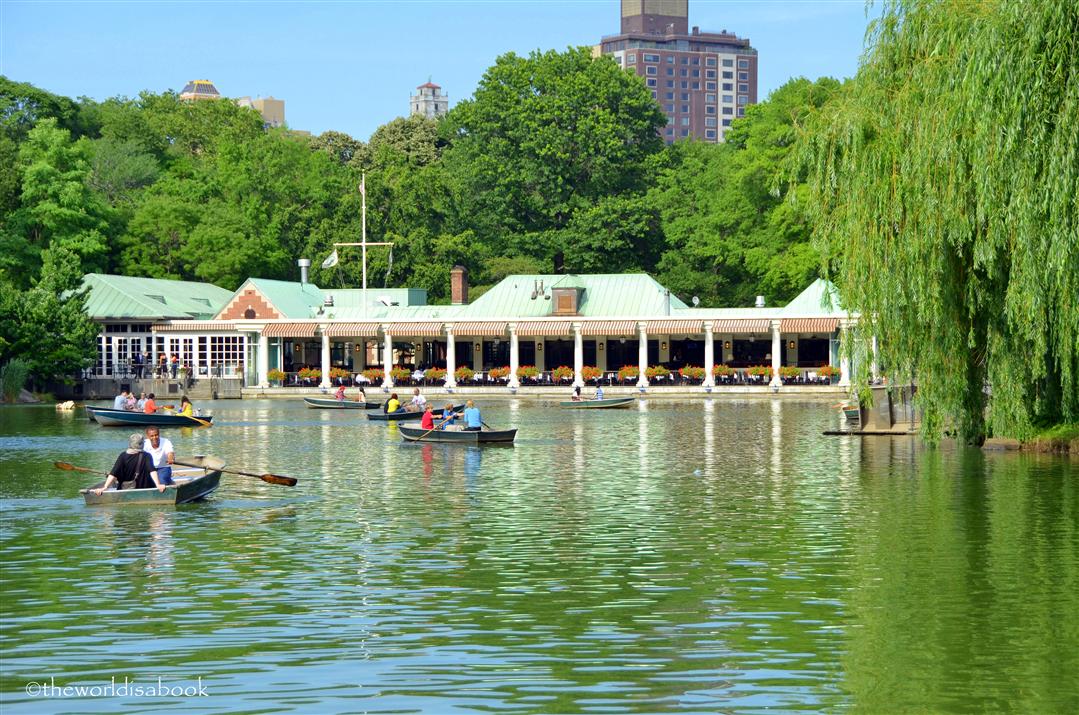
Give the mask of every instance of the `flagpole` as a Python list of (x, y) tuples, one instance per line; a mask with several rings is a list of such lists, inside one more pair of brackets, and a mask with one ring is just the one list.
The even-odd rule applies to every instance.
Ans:
[(365, 172), (362, 172), (360, 189), (362, 200), (362, 257), (363, 287), (362, 299), (364, 307), (364, 317), (367, 318), (367, 304), (368, 302), (366, 293), (367, 283), (367, 275), (366, 252), (367, 245), (366, 238), (366, 202), (365, 179)]

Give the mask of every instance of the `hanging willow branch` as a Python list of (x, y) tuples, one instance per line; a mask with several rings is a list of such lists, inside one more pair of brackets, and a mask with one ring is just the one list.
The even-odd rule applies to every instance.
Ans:
[(988, 432), (1026, 437), (1036, 424), (1079, 419), (1079, 4), (1069, 0), (893, 0), (871, 26), (866, 55), (856, 78), (829, 110), (805, 128), (798, 151), (800, 169), (810, 171), (808, 206), (828, 272), (839, 285), (848, 306), (870, 322), (862, 336), (879, 335), (883, 362), (900, 382), (917, 377), (928, 437), (936, 440), (947, 423), (973, 442)]

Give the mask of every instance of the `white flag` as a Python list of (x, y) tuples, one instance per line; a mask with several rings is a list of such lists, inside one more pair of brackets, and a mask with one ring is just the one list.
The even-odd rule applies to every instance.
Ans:
[(327, 269), (337, 265), (339, 259), (336, 247), (331, 254), (325, 259), (321, 265), (322, 269)]

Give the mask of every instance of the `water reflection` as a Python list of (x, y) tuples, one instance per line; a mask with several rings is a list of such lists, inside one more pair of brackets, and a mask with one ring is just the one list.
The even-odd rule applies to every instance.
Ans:
[[(205, 504), (166, 508), (88, 509), (72, 497), (82, 482), (49, 466), (55, 458), (107, 469), (118, 449), (116, 432), (30, 410), (15, 424), (9, 410), (0, 410), (0, 546), (5, 554), (1, 685), (7, 713), (41, 707), (21, 694), (26, 681), (43, 672), (85, 683), (113, 673), (150, 676), (147, 662), (206, 677), (217, 707), (230, 712), (295, 711), (437, 712), (494, 709), (527, 712), (987, 711), (1070, 712), (1079, 695), (1075, 674), (1079, 671), (1079, 489), (1071, 463), (1025, 455), (993, 455), (952, 447), (927, 452), (911, 438), (821, 437), (838, 417), (825, 403), (712, 399), (697, 408), (650, 398), (629, 411), (561, 411), (522, 399), (483, 405), (489, 423), (521, 427), (515, 449), (403, 443), (396, 425), (279, 402), (216, 403), (213, 429), (169, 432), (181, 454), (219, 454), (237, 469), (291, 474), (301, 480), (294, 490), (231, 476)], [(72, 712), (146, 707), (122, 701), (69, 703)]]

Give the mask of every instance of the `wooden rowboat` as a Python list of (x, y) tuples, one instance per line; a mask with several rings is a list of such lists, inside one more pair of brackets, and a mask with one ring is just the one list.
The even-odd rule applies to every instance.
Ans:
[(95, 415), (95, 411), (100, 408), (89, 405), (85, 405), (85, 411), (89, 421), (94, 422), (96, 421)]
[[(366, 416), (368, 420), (377, 421), (388, 421), (417, 420), (423, 417), (423, 411), (417, 411), (411, 412), (401, 409), (392, 413), (374, 413), (368, 412)], [(454, 412), (459, 412), (463, 410), (465, 405), (457, 405), (452, 408)], [(435, 412), (436, 417), (440, 414), (441, 410)]]
[(203, 498), (218, 488), (225, 460), (210, 456), (188, 457), (177, 459), (200, 467), (177, 467), (173, 469), (172, 477), (176, 484), (168, 486), (162, 493), (155, 488), (118, 490), (114, 488), (97, 495), (90, 490), (103, 486), (104, 480), (90, 488), (80, 490), (87, 505), (169, 505), (182, 504)]
[(611, 398), (574, 401), (564, 401), (558, 403), (560, 407), (572, 409), (611, 409), (628, 407), (636, 401), (636, 397), (631, 396), (627, 397), (617, 397)]
[(367, 410), (381, 408), (382, 402), (359, 402), (347, 399), (343, 400), (338, 400), (334, 398), (327, 398), (303, 397), (305, 405), (309, 408), (322, 409)]
[(99, 408), (93, 408), (92, 414), (95, 421), (104, 426), (132, 426), (136, 427), (157, 426), (209, 426), (204, 423), (212, 423), (213, 416), (202, 416), (195, 418), (182, 415), (157, 412), (148, 414), (134, 411)]
[(518, 429), (502, 430), (461, 431), (455, 430), (429, 430), (401, 424), (398, 428), (404, 440), (409, 441), (468, 444), (513, 443), (516, 434)]

